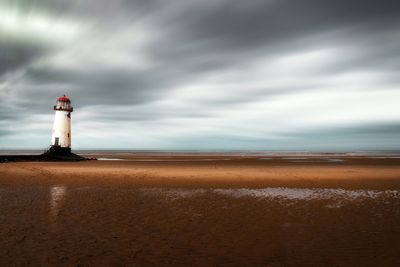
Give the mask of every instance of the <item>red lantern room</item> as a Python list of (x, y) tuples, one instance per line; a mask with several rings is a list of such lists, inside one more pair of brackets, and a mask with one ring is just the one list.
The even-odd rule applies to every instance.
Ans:
[(71, 112), (73, 111), (73, 107), (71, 106), (71, 102), (69, 98), (64, 94), (64, 95), (58, 98), (57, 101), (56, 105), (54, 106), (54, 110), (68, 111)]

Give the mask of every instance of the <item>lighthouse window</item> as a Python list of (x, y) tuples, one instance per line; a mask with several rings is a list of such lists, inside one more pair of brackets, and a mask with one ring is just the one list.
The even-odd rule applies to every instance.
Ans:
[(67, 136), (70, 137), (70, 134), (68, 132)]

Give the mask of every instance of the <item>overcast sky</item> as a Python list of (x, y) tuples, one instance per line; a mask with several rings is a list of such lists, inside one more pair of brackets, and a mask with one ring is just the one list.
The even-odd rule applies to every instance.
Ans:
[(74, 109), (72, 116), (72, 149), (115, 149), (290, 150), (349, 150), (400, 149), (400, 1), (342, 0), (85, 0), (78, 1), (52, 0), (0, 0), (0, 149), (17, 148), (45, 148), (50, 145), (51, 131), (54, 115), (52, 108), (57, 97), (65, 93), (71, 98)]

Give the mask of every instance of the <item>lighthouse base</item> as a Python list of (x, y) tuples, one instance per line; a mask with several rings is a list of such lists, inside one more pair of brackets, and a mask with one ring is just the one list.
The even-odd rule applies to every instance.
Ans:
[(69, 148), (58, 146), (52, 145), (45, 153), (45, 154), (52, 155), (62, 156), (66, 156), (70, 154), (71, 154), (71, 148)]
[(41, 156), (46, 158), (50, 160), (54, 159), (55, 160), (82, 160), (86, 159), (82, 157), (71, 152), (71, 148), (67, 148), (53, 145), (43, 154)]
[(51, 146), (46, 152), (40, 155), (0, 155), (0, 163), (12, 162), (41, 161), (74, 161), (93, 160), (97, 160), (94, 158), (85, 158), (75, 154), (71, 152), (71, 148), (65, 148), (58, 146)]

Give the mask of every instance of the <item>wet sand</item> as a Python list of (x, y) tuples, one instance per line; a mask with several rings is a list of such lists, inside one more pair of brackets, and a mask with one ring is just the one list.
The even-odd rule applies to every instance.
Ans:
[(309, 155), (290, 155), (280, 156), (231, 154), (108, 154), (94, 155), (105, 160), (82, 162), (27, 162), (0, 164), (0, 266), (155, 266), (291, 266), (400, 266), (400, 158), (395, 156)]

